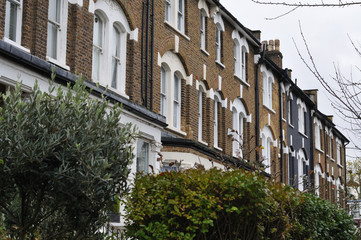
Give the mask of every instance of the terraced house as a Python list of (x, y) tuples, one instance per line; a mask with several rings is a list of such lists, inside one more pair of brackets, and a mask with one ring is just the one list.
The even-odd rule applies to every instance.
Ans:
[(21, 79), (25, 93), (30, 90), (37, 78), (42, 90), (47, 91), (49, 77), (53, 66), (57, 74), (56, 79), (58, 84), (73, 82), (75, 75), (82, 74), (95, 95), (103, 93), (113, 102), (123, 103), (124, 108), (122, 122), (132, 122), (139, 127), (140, 137), (136, 143), (136, 160), (131, 168), (133, 172), (141, 171), (148, 172), (151, 165), (156, 171), (179, 170), (201, 165), (206, 168), (217, 167), (234, 167), (251, 169), (250, 163), (263, 163), (265, 175), (298, 188), (302, 191), (313, 191), (321, 197), (345, 205), (343, 190), (345, 186), (345, 145), (348, 141), (335, 126), (330, 118), (317, 109), (317, 90), (302, 91), (293, 81), (289, 70), (283, 68), (280, 40), (261, 41), (261, 32), (251, 30), (244, 26), (218, 0), (4, 0), (0, 0), (0, 88), (3, 92)]

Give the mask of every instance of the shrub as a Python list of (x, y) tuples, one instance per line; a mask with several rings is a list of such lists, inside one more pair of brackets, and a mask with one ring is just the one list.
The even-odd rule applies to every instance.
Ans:
[(240, 170), (223, 171), (214, 169), (208, 170), (192, 169), (181, 173), (173, 172), (168, 172), (157, 175), (137, 175), (132, 191), (125, 201), (127, 236), (131, 239), (158, 239), (205, 239), (209, 240), (218, 239), (234, 240), (239, 239), (327, 239), (354, 239), (354, 228), (352, 219), (347, 215), (345, 211), (332, 204), (313, 195), (302, 193), (290, 187), (267, 180), (255, 172), (247, 172)]
[(192, 169), (181, 173), (168, 172), (157, 175), (136, 176), (134, 187), (126, 202), (127, 235), (132, 239), (205, 239), (209, 240), (216, 239), (254, 239), (259, 237), (261, 232), (260, 224), (263, 217), (264, 209), (267, 205), (266, 198), (266, 183), (262, 177), (257, 176), (254, 172), (232, 171), (224, 171), (213, 169), (208, 171)]

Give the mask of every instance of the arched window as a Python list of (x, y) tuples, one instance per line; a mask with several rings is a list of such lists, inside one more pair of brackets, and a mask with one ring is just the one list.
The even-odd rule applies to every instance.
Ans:
[(340, 139), (338, 138), (336, 138), (337, 156), (336, 154), (337, 162), (338, 165), (342, 165), (341, 162), (341, 150), (342, 144)]
[(203, 141), (203, 128), (204, 130), (203, 124), (205, 121), (205, 113), (204, 115), (205, 107), (205, 97), (206, 99), (205, 92), (206, 92), (204, 84), (199, 84), (198, 93), (198, 141)]
[(271, 174), (271, 170), (272, 154), (273, 144), (274, 142), (271, 130), (267, 125), (261, 132), (262, 140), (262, 148), (263, 146), (262, 153), (262, 162), (265, 166), (265, 172)]
[(112, 78), (111, 87), (115, 89), (117, 89), (118, 88), (120, 71), (121, 59), (120, 53), (121, 51), (121, 32), (119, 28), (115, 25), (113, 25), (113, 42), (112, 61)]
[(308, 182), (304, 181), (304, 176), (308, 176), (308, 162), (305, 154), (303, 149), (300, 149), (298, 152), (297, 156), (298, 162), (298, 188), (301, 192), (302, 191), (304, 190), (306, 186), (304, 185)]
[(217, 24), (216, 27), (216, 42), (215, 40), (216, 46), (216, 60), (217, 62), (221, 62), (221, 47), (222, 49), (221, 35), (222, 33), (219, 26)]
[(320, 121), (316, 118), (314, 120), (314, 126), (315, 142), (315, 148), (319, 150), (322, 150), (322, 143), (321, 139), (322, 137), (322, 125)]
[(220, 116), (221, 104), (221, 100), (220, 96), (215, 95), (214, 98), (214, 147), (219, 148), (219, 136), (220, 130), (219, 125), (220, 121), (219, 121)]
[(315, 167), (314, 171), (315, 181), (314, 187), (315, 189), (315, 194), (318, 196), (320, 196), (320, 178), (322, 175), (322, 170), (320, 164), (317, 164)]
[(305, 103), (300, 99), (298, 97), (297, 101), (298, 111), (298, 131), (301, 133), (306, 135), (306, 117), (307, 111)]
[(161, 115), (166, 116), (167, 110), (167, 88), (168, 76), (169, 74), (167, 69), (166, 66), (162, 65), (161, 68), (161, 87), (160, 92), (161, 98), (160, 107)]
[(104, 21), (98, 12), (94, 14), (94, 18), (93, 41), (93, 50), (92, 71), (92, 77), (94, 81), (99, 81), (99, 73), (100, 69), (101, 59), (103, 53), (104, 35), (105, 35), (104, 30)]
[(173, 121), (173, 126), (178, 129), (180, 129), (180, 125), (181, 109), (181, 77), (178, 75), (180, 74), (175, 73), (174, 76), (174, 86), (173, 105), (173, 114), (174, 112)]
[(244, 149), (244, 142), (248, 140), (246, 139), (245, 138), (245, 121), (246, 123), (247, 115), (246, 110), (241, 100), (237, 98), (233, 103), (232, 112), (232, 118), (233, 132), (234, 130), (233, 137), (233, 156), (242, 158), (245, 156), (243, 155)]
[(272, 72), (266, 69), (266, 68), (263, 64), (261, 67), (263, 82), (263, 105), (267, 107), (268, 109), (272, 110), (272, 92), (274, 80), (274, 77)]
[(247, 42), (245, 38), (241, 38), (238, 31), (234, 30), (232, 33), (232, 37), (234, 41), (234, 75), (238, 78), (244, 82), (247, 82), (246, 74), (247, 68), (247, 55), (249, 51), (248, 43)]
[(161, 76), (160, 101), (160, 110), (161, 114), (165, 116), (169, 128), (176, 131), (180, 132), (185, 135), (185, 133), (181, 131), (181, 122), (182, 90), (182, 81), (186, 79), (186, 73), (184, 68), (182, 62), (176, 54), (168, 50), (160, 59)]
[(92, 77), (93, 81), (98, 82), (125, 97), (128, 97), (125, 92), (126, 74), (126, 65), (127, 35), (131, 32), (125, 13), (119, 4), (114, 1), (99, 0), (94, 3), (94, 14), (93, 37)]

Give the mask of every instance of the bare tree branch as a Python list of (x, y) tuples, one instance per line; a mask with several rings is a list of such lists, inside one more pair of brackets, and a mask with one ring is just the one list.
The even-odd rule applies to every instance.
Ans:
[(336, 3), (328, 2), (321, 1), (321, 3), (310, 3), (304, 2), (306, 3), (300, 2), (290, 2), (272, 1), (268, 1), (250, 0), (253, 2), (258, 4), (271, 5), (281, 5), (291, 7), (345, 7), (357, 5), (361, 5), (361, 3), (360, 1), (352, 2), (354, 1), (350, 2), (349, 1), (345, 2), (340, 1)]

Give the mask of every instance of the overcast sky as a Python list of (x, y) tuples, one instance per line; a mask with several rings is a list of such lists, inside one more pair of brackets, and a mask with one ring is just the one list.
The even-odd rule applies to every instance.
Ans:
[[(339, 130), (350, 139), (355, 139), (350, 132), (344, 129), (345, 123), (332, 108), (326, 92), (315, 78), (309, 71), (299, 57), (292, 39), (294, 39), (298, 47), (305, 57), (306, 54), (299, 28), (299, 20), (302, 26), (303, 32), (307, 40), (310, 49), (321, 74), (331, 81), (331, 75), (334, 75), (334, 64), (339, 65), (342, 71), (346, 76), (350, 75), (352, 66), (358, 65), (361, 67), (360, 59), (350, 43), (347, 33), (357, 45), (361, 42), (361, 7), (357, 6), (341, 8), (300, 8), (284, 16), (274, 20), (266, 20), (266, 18), (273, 18), (281, 15), (291, 10), (292, 8), (281, 6), (260, 5), (252, 2), (251, 0), (220, 0), (221, 4), (225, 6), (244, 26), (252, 30), (261, 30), (261, 41), (265, 40), (280, 39), (280, 49), (283, 55), (283, 68), (287, 68), (292, 69), (292, 76), (293, 80), (297, 77), (297, 85), (302, 89), (319, 89), (318, 96), (318, 109), (326, 115), (334, 115), (334, 122)], [(356, 151), (348, 150), (347, 155), (353, 156), (357, 155)], [(356, 76), (356, 80), (360, 80), (360, 76)], [(353, 73), (355, 78), (355, 69), (354, 68)]]

